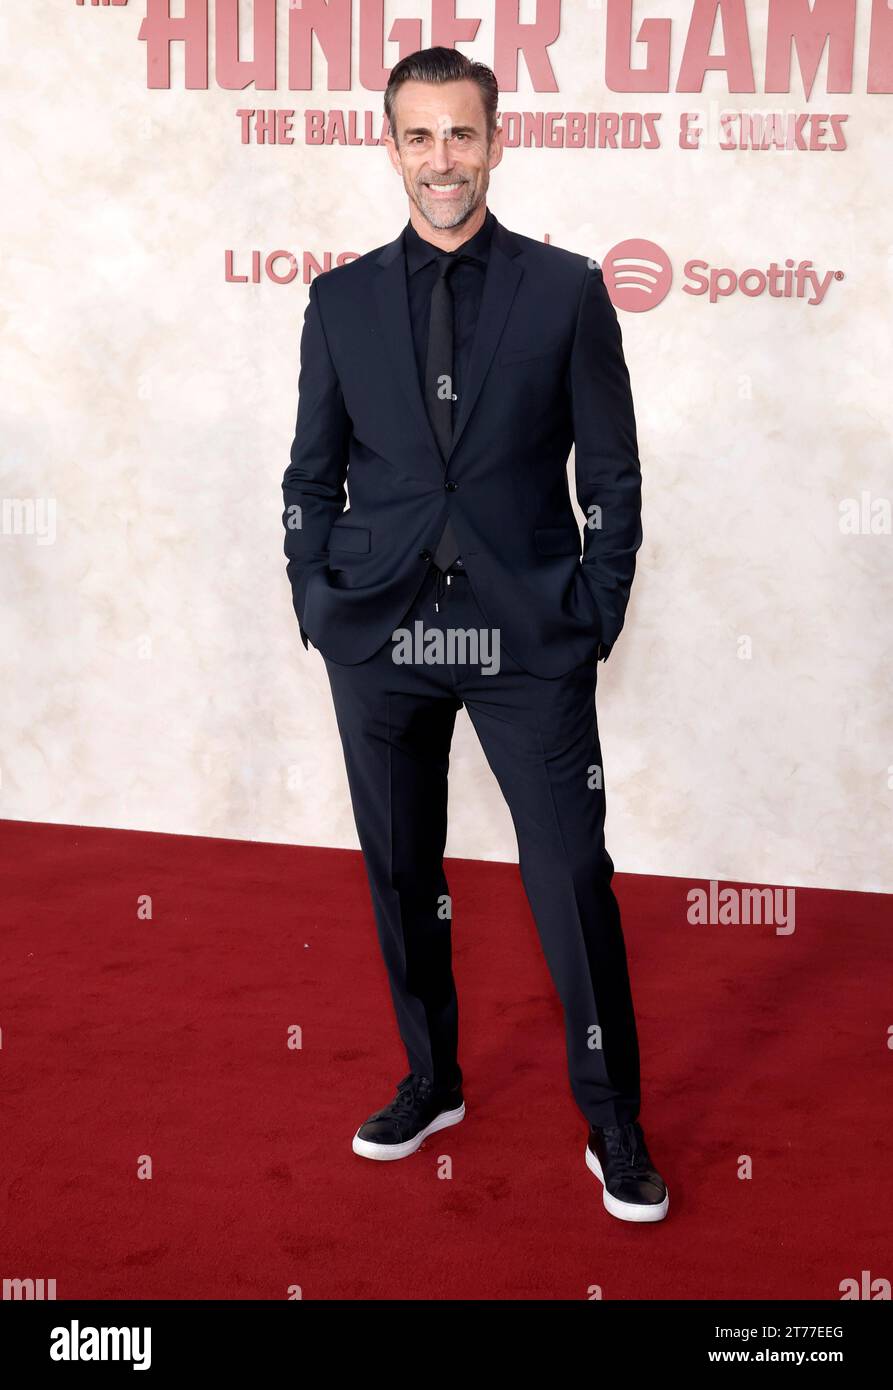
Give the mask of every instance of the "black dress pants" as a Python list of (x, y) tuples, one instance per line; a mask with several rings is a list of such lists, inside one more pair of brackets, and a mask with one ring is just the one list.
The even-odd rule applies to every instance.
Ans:
[[(547, 963), (563, 1006), (570, 1086), (587, 1121), (604, 1127), (637, 1119), (640, 1101), (639, 1048), (619, 908), (611, 886), (614, 868), (604, 842), (605, 802), (595, 704), (597, 657), (561, 677), (547, 680), (528, 673), (496, 646), (465, 573), (446, 586), (432, 567), (402, 625), (414, 641), (389, 642), (367, 661), (349, 666), (325, 660), (344, 754), (354, 815), (368, 877), (377, 929), (409, 1069), (447, 1087), (459, 1080), (457, 996), (451, 966), (451, 910), (443, 860), (447, 829), (447, 773), (455, 717), (464, 704), (509, 808), (517, 837), (520, 871)], [(486, 634), (477, 652), (469, 633)]]

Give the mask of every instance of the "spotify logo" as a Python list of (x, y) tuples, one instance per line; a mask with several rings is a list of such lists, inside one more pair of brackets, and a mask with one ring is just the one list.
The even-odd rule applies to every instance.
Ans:
[[(812, 261), (789, 258), (783, 262), (773, 261), (765, 268), (754, 266), (739, 271), (727, 266), (711, 266), (707, 260), (691, 259), (684, 264), (682, 292), (689, 296), (705, 298), (709, 304), (715, 305), (733, 296), (755, 299), (766, 294), (773, 299), (800, 299), (812, 307), (823, 302), (832, 283), (845, 279), (842, 270), (817, 271)], [(632, 312), (643, 312), (659, 305), (670, 290), (673, 279), (672, 267), (666, 252), (654, 242), (641, 239), (630, 239), (619, 243), (607, 253), (601, 267), (607, 289), (615, 308)]]
[(656, 243), (641, 239), (630, 239), (617, 244), (608, 252), (602, 264), (603, 275), (611, 298), (616, 308), (636, 312), (652, 309), (664, 299), (672, 284), (672, 266), (666, 253)]

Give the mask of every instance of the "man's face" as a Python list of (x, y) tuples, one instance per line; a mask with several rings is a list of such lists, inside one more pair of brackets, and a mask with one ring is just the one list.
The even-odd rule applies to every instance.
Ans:
[(432, 227), (444, 230), (462, 225), (485, 200), (489, 182), (489, 172), (502, 158), (502, 135), (498, 127), (488, 148), (482, 94), (475, 82), (465, 80), (447, 83), (405, 82), (397, 91), (394, 104), (394, 119), (398, 140), (386, 137), (391, 163), (401, 175), (410, 200)]

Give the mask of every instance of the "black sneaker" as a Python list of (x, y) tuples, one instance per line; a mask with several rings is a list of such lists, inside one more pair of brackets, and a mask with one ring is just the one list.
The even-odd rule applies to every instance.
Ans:
[(603, 1128), (592, 1125), (586, 1151), (586, 1164), (603, 1185), (603, 1203), (609, 1213), (622, 1220), (637, 1222), (655, 1222), (664, 1219), (668, 1209), (668, 1195), (666, 1185), (651, 1160), (639, 1122), (631, 1122), (624, 1125)]
[(435, 1091), (431, 1079), (412, 1072), (399, 1083), (395, 1100), (369, 1118), (358, 1130), (352, 1142), (353, 1153), (374, 1160), (394, 1160), (406, 1157), (417, 1151), (429, 1135), (461, 1121), (466, 1113), (460, 1084), (449, 1091)]

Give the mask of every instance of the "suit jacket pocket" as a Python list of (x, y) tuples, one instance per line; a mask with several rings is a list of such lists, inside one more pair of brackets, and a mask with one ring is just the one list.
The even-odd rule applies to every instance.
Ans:
[(554, 356), (561, 352), (564, 343), (564, 339), (556, 339), (546, 343), (541, 342), (522, 347), (507, 350), (500, 353), (497, 359), (499, 365), (508, 365), (542, 357)]
[(542, 555), (580, 554), (581, 548), (579, 533), (575, 526), (537, 528), (534, 532), (534, 541), (537, 551)]
[(333, 552), (342, 552), (367, 553), (371, 551), (371, 531), (367, 528), (350, 525), (340, 525), (336, 523), (331, 530), (328, 540), (328, 551)]

